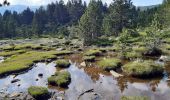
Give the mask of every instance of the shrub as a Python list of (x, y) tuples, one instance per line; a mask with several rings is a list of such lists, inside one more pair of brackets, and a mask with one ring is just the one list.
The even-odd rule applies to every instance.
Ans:
[(62, 60), (57, 60), (56, 63), (57, 66), (61, 68), (66, 68), (70, 66), (70, 62), (68, 60), (60, 59)]
[(36, 99), (40, 100), (44, 99), (43, 100), (45, 100), (45, 97), (46, 99), (49, 95), (48, 89), (44, 87), (36, 86), (32, 86), (28, 88), (28, 93)]
[(163, 70), (164, 70), (163, 66), (159, 65), (160, 64), (155, 64), (155, 62), (150, 60), (148, 61), (137, 61), (131, 62), (123, 66), (123, 71), (129, 75), (140, 77), (150, 76), (151, 77), (155, 75), (155, 76), (158, 75), (162, 74)]
[(64, 88), (67, 87), (68, 87), (68, 86), (71, 81), (71, 76), (69, 72), (68, 71), (64, 71), (62, 72), (57, 72), (55, 75), (48, 78), (48, 83), (55, 86), (64, 87)]
[(114, 70), (115, 70), (121, 66), (121, 60), (120, 59), (112, 58), (107, 58), (109, 59), (104, 59), (98, 62), (98, 66), (102, 68), (107, 71)]
[(154, 48), (149, 49), (145, 52), (144, 53), (145, 56), (160, 56), (162, 54), (162, 50), (158, 48), (154, 47)]

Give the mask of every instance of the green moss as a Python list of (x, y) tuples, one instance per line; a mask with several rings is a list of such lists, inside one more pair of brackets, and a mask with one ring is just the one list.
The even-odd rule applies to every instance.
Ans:
[(121, 65), (121, 60), (120, 59), (112, 58), (107, 58), (109, 59), (104, 59), (98, 62), (98, 66), (102, 68), (107, 71), (112, 70), (114, 70), (120, 67)]
[(55, 75), (48, 78), (48, 83), (52, 85), (63, 87), (67, 87), (69, 84), (71, 80), (71, 76), (69, 72), (67, 71), (63, 71), (61, 72), (57, 72)]
[(57, 60), (56, 63), (57, 67), (64, 68), (66, 68), (70, 66), (70, 64), (68, 60), (60, 59), (62, 60)]
[(99, 56), (101, 53), (101, 51), (97, 49), (96, 50), (92, 49), (87, 51), (83, 54), (86, 56)]
[(0, 52), (0, 56), (4, 56), (5, 57), (14, 55), (21, 54), (27, 52), (24, 50), (19, 50), (15, 51), (6, 51)]
[(11, 56), (11, 57), (7, 59), (3, 62), (0, 65), (0, 75), (9, 74), (11, 73), (20, 71), (25, 70), (31, 67), (30, 64), (31, 66), (34, 62), (43, 60), (57, 57), (55, 55), (56, 51), (41, 52), (39, 51), (40, 52), (36, 51), (31, 51), (29, 52), (18, 55)]
[(95, 56), (85, 56), (83, 57), (84, 61), (90, 62), (95, 61)]
[(36, 99), (40, 100), (44, 99), (43, 100), (48, 97), (49, 93), (47, 88), (38, 86), (32, 86), (28, 88), (28, 93)]
[(163, 70), (164, 70), (163, 66), (159, 65), (160, 64), (155, 64), (155, 62), (150, 60), (148, 61), (137, 61), (131, 62), (123, 66), (123, 71), (129, 75), (142, 77), (147, 76), (153, 76), (158, 74), (162, 74)]
[(121, 100), (149, 100), (149, 98), (148, 97), (140, 96), (123, 96), (122, 95)]

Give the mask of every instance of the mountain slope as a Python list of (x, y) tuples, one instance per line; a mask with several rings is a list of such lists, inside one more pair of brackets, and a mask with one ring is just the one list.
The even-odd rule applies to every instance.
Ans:
[(149, 6), (139, 6), (138, 8), (142, 11), (149, 9), (150, 9), (160, 6), (158, 5), (153, 5)]

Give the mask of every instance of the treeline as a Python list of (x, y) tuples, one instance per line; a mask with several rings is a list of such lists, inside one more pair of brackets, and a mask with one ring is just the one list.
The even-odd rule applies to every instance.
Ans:
[(74, 0), (68, 1), (66, 5), (65, 5), (63, 0), (58, 1), (60, 2), (56, 1), (55, 3), (48, 4), (46, 8), (41, 6), (41, 7), (34, 12), (29, 9), (31, 8), (28, 8), (21, 13), (13, 12), (6, 10), (3, 15), (0, 15), (0, 38), (6, 38), (23, 37), (27, 38), (25, 37), (39, 36), (49, 34), (58, 34), (58, 32), (65, 33), (63, 34), (68, 34), (67, 31), (67, 27), (78, 23), (78, 21), (84, 12), (86, 8), (86, 3), (84, 2), (83, 4), (81, 0)]
[(26, 38), (33, 37), (38, 37), (46, 35), (57, 36), (82, 36), (84, 39), (86, 41), (92, 40), (103, 35), (110, 36), (115, 35), (113, 36), (118, 36), (124, 28), (133, 29), (146, 27), (150, 25), (156, 12), (160, 10), (162, 6), (159, 6), (155, 8), (146, 10), (147, 11), (141, 11), (138, 7), (134, 6), (131, 0), (113, 0), (113, 2), (109, 5), (105, 4), (100, 0), (91, 0), (88, 6), (87, 6), (86, 2), (82, 2), (82, 0), (69, 0), (65, 5), (63, 0), (58, 1), (60, 2), (56, 1), (55, 3), (48, 4), (47, 7), (41, 7), (34, 12), (29, 9), (31, 8), (28, 8), (21, 13), (7, 11), (2, 15), (0, 15), (0, 38), (11, 38), (22, 37)]

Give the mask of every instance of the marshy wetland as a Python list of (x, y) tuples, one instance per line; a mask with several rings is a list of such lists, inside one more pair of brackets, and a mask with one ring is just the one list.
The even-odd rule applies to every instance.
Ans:
[[(56, 100), (121, 100), (119, 99), (125, 100), (130, 98), (130, 100), (169, 100), (170, 96), (169, 94), (170, 90), (170, 78), (169, 76), (170, 72), (169, 49), (163, 47), (167, 47), (170, 45), (167, 40), (167, 42), (163, 43), (161, 50), (163, 53), (158, 56), (145, 56), (143, 52), (147, 51), (144, 45), (139, 46), (134, 44), (131, 51), (126, 52), (126, 57), (121, 58), (120, 53), (120, 48), (113, 44), (113, 46), (87, 46), (85, 47), (81, 45), (81, 40), (75, 39), (68, 41), (65, 39), (52, 38), (52, 39), (43, 38), (41, 39), (15, 40), (6, 40), (0, 41), (2, 45), (0, 55), (0, 99), (12, 99), (21, 100), (25, 99), (32, 100), (36, 99), (39, 100), (43, 99)], [(117, 76), (116, 76), (110, 71), (115, 71)], [(39, 90), (43, 90), (40, 93)]]

